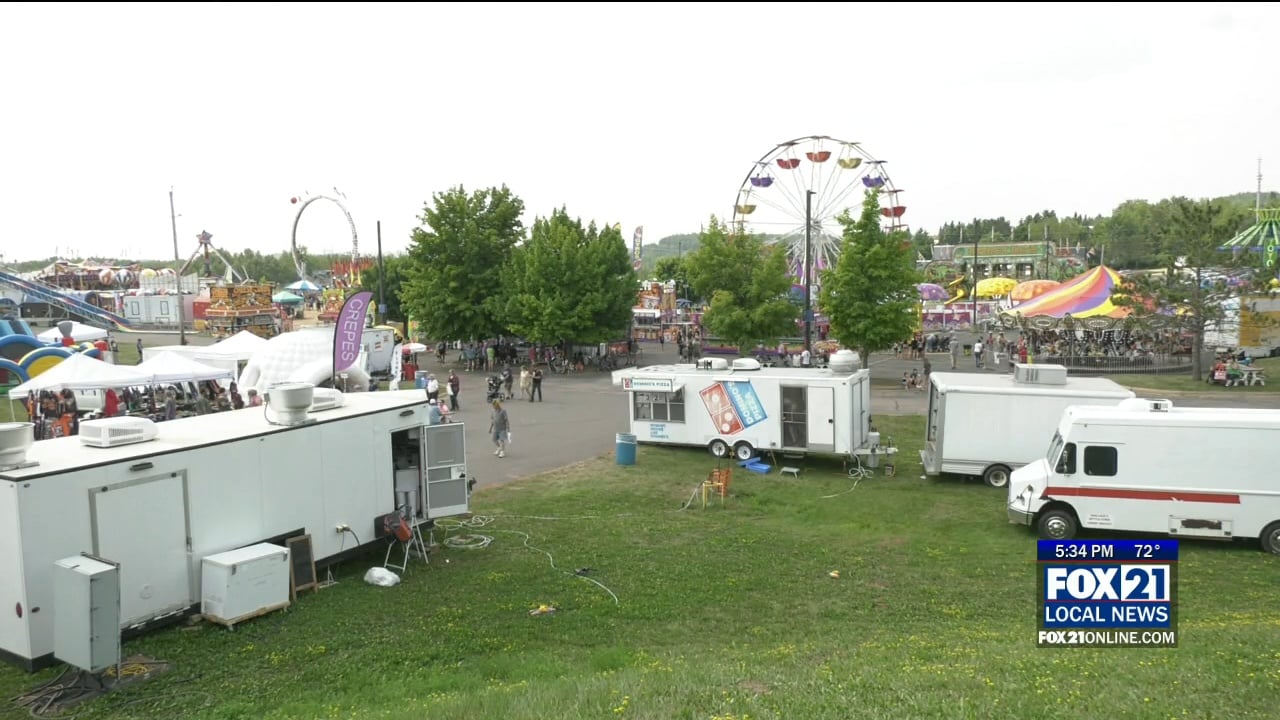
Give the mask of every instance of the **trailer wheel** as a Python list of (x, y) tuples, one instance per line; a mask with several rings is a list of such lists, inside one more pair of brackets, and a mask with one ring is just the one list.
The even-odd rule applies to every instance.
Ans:
[(748, 442), (741, 442), (734, 446), (733, 450), (735, 457), (738, 461), (746, 461), (752, 459), (755, 453), (754, 449)]
[(1002, 465), (994, 465), (987, 468), (983, 475), (984, 481), (989, 485), (995, 488), (1006, 488), (1009, 482), (1011, 470), (1006, 466)]
[(1270, 523), (1264, 528), (1259, 538), (1260, 545), (1262, 550), (1271, 554), (1280, 555), (1280, 521)]
[(725, 458), (729, 456), (731, 451), (729, 445), (724, 441), (720, 439), (715, 439), (709, 443), (708, 448), (709, 452), (715, 457), (720, 458)]
[(1058, 540), (1069, 540), (1074, 538), (1078, 530), (1078, 523), (1070, 510), (1063, 508), (1052, 508), (1041, 513), (1037, 524), (1040, 536), (1045, 539)]

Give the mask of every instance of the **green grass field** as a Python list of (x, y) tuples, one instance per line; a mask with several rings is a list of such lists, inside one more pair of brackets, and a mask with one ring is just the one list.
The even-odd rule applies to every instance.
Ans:
[[(1224, 393), (1273, 393), (1280, 392), (1280, 385), (1260, 385), (1228, 387), (1218, 384), (1207, 383), (1204, 378), (1197, 382), (1191, 376), (1189, 372), (1184, 375), (1110, 375), (1111, 379), (1134, 390)], [(1268, 382), (1280, 383), (1280, 358), (1265, 358), (1255, 361), (1255, 366), (1265, 370)], [(1212, 366), (1208, 364), (1204, 369), (1206, 379)]]
[[(457, 532), (489, 535), (493, 544), (477, 550), (445, 549), (411, 568), (400, 587), (378, 588), (361, 582), (363, 571), (382, 562), (381, 550), (338, 567), (339, 585), (300, 597), (291, 610), (247, 622), (234, 632), (206, 625), (160, 630), (126, 643), (125, 650), (174, 663), (169, 673), (76, 709), (77, 718), (429, 718), (470, 719), (627, 718), (704, 720), (1006, 718), (1066, 719), (1275, 718), (1280, 694), (1280, 617), (1274, 604), (1280, 559), (1261, 553), (1254, 544), (1184, 543), (1181, 565), (1180, 648), (1163, 650), (1036, 649), (1035, 539), (1029, 530), (1006, 523), (1003, 494), (980, 484), (921, 479), (916, 458), (922, 418), (882, 418), (880, 430), (897, 438), (902, 452), (897, 474), (852, 482), (835, 466), (809, 463), (799, 479), (734, 472), (731, 498), (723, 505), (681, 507), (715, 463), (704, 451), (641, 448), (637, 466), (617, 468), (608, 457), (476, 494), (473, 509), (493, 522)], [(0, 669), (0, 691), (10, 696), (57, 673), (31, 675)], [(582, 567), (617, 596), (573, 574)], [(558, 608), (552, 615), (529, 616), (540, 604)], [(27, 717), (8, 705), (0, 717)]]

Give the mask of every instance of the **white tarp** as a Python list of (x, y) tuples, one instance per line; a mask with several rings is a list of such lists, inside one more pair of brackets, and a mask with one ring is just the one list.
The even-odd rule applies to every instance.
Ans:
[(74, 353), (48, 370), (9, 390), (10, 397), (26, 396), (27, 392), (62, 389), (98, 389), (148, 385), (151, 378), (135, 366), (121, 366), (112, 364), (78, 353)]
[(254, 353), (266, 346), (269, 341), (247, 330), (242, 330), (234, 335), (213, 345), (201, 349), (198, 355), (208, 355), (224, 357), (234, 357), (238, 360), (250, 360)]
[[(71, 337), (77, 342), (94, 341), (108, 338), (108, 331), (77, 322), (72, 322)], [(59, 343), (62, 339), (62, 334), (56, 326), (36, 335), (39, 340), (49, 343)]]
[(164, 352), (154, 356), (134, 368), (150, 377), (152, 383), (189, 382), (223, 379), (233, 379), (234, 374), (231, 370), (207, 365), (184, 355), (173, 352)]

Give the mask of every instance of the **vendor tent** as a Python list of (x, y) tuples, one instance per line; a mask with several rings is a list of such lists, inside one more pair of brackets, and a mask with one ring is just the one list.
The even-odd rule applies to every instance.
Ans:
[[(77, 342), (93, 341), (107, 338), (109, 333), (105, 330), (77, 322), (72, 322), (71, 333), (71, 338)], [(61, 342), (63, 335), (56, 326), (36, 335), (38, 339), (47, 343), (56, 343)]]
[(272, 297), (272, 302), (280, 304), (295, 304), (303, 302), (303, 298), (293, 293), (286, 290), (275, 293)]
[(222, 379), (231, 379), (235, 376), (231, 370), (206, 365), (181, 354), (173, 352), (165, 352), (154, 356), (134, 368), (138, 371), (147, 374), (153, 383), (194, 382)]
[(33, 391), (38, 392), (46, 390), (66, 389), (99, 389), (143, 385), (150, 383), (150, 377), (135, 366), (121, 366), (107, 363), (80, 353), (73, 353), (69, 357), (28, 381), (10, 389), (10, 397), (21, 396)]
[(313, 282), (303, 279), (285, 286), (285, 289), (292, 291), (317, 292), (321, 290), (322, 288)]
[(253, 354), (266, 345), (267, 340), (247, 330), (243, 330), (213, 345), (201, 349), (198, 356), (209, 356), (232, 357), (242, 360), (249, 360)]

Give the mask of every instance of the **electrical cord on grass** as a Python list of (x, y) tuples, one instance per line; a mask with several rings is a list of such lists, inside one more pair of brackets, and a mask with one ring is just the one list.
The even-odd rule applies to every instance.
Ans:
[[(601, 588), (612, 598), (616, 605), (620, 605), (620, 601), (615, 592), (602, 583), (580, 572), (564, 570), (556, 565), (554, 557), (550, 552), (531, 544), (531, 536), (523, 531), (494, 529), (487, 532), (516, 535), (523, 537), (523, 546), (528, 549), (539, 552), (547, 556), (552, 569), (589, 582)], [(520, 517), (518, 516), (494, 516), (476, 515), (470, 518), (463, 520), (449, 518), (438, 520), (436, 524), (447, 533), (461, 529), (476, 529), (486, 527), (500, 517)], [(457, 549), (482, 549), (488, 547), (493, 541), (493, 536), (474, 533), (468, 533), (454, 536), (445, 536), (444, 545)], [(568, 519), (580, 519), (568, 517), (562, 518), (550, 516), (525, 516), (531, 519), (555, 520)]]

